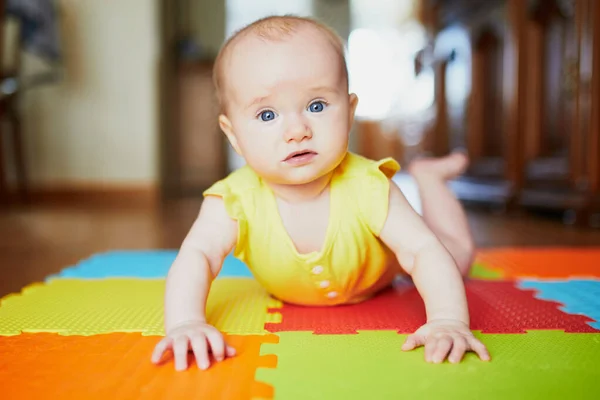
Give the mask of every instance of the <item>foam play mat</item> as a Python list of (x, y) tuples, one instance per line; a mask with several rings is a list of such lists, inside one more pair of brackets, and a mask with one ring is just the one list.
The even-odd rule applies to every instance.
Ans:
[(160, 366), (150, 363), (151, 352), (162, 336), (164, 282), (168, 270), (177, 253), (173, 250), (139, 251), (119, 251), (96, 254), (0, 300), (0, 399), (330, 399), (467, 398), (600, 399), (600, 248), (507, 248), (481, 250), (466, 285), (473, 332), (487, 345), (493, 360), (485, 363), (469, 352), (460, 364), (429, 364), (424, 361), (423, 347), (407, 353), (400, 350), (405, 338), (426, 321), (423, 301), (410, 281), (403, 280), (364, 303), (334, 307), (302, 307), (284, 304), (268, 295), (243, 263), (229, 255), (210, 292), (206, 316), (222, 333), (238, 354), (203, 371), (197, 368), (190, 354), (190, 369), (176, 373), (171, 356), (164, 357)]

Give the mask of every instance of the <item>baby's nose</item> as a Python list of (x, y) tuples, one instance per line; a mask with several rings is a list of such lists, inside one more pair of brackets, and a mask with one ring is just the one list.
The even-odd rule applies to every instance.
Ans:
[(312, 136), (312, 132), (309, 126), (306, 122), (301, 119), (297, 119), (288, 126), (286, 130), (285, 139), (287, 142), (294, 141), (300, 142), (306, 139), (310, 139)]

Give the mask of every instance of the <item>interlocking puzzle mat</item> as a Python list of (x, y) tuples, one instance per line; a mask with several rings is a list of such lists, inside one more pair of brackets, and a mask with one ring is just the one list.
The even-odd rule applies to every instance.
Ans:
[(498, 269), (494, 269), (490, 267), (477, 262), (473, 264), (470, 272), (469, 277), (473, 279), (484, 280), (500, 280), (504, 279), (504, 275), (502, 270)]
[[(422, 298), (413, 286), (398, 290), (390, 289), (368, 301), (358, 304), (334, 307), (305, 307), (286, 304), (273, 310), (281, 319), (281, 323), (267, 323), (266, 328), (271, 332), (300, 331), (311, 331), (317, 334), (352, 334), (358, 331), (373, 330), (394, 330), (400, 333), (412, 333), (427, 321)], [(486, 333), (523, 333), (528, 330), (541, 329), (559, 329), (568, 332), (587, 333), (600, 331), (589, 324), (593, 319), (584, 315), (572, 315), (557, 309), (558, 303), (536, 299), (532, 291), (516, 289), (514, 282), (472, 280), (465, 283), (471, 318), (471, 328)]]
[(501, 270), (507, 279), (526, 278), (560, 279), (565, 278), (600, 278), (600, 248), (501, 248), (497, 249), (481, 249), (477, 255), (477, 262), (495, 270)]
[[(8, 296), (0, 302), (0, 335), (14, 335), (24, 332), (54, 332), (64, 335), (90, 335), (117, 332), (139, 332), (145, 335), (164, 335), (163, 316), (164, 280), (130, 279), (115, 278), (95, 280), (57, 279), (44, 284), (35, 284), (25, 288), (22, 294)], [(225, 278), (214, 281), (207, 303), (207, 317), (221, 331), (232, 334), (266, 334), (264, 323), (279, 321), (279, 315), (266, 313), (269, 307), (277, 307), (282, 304), (270, 297), (255, 279), (244, 278)]]
[(298, 307), (280, 303), (266, 294), (243, 263), (229, 257), (210, 294), (207, 319), (225, 332), (227, 341), (238, 350), (238, 355), (203, 372), (194, 365), (186, 372), (176, 372), (169, 356), (160, 367), (150, 363), (151, 350), (163, 334), (162, 321), (163, 282), (176, 251), (121, 251), (98, 254), (0, 301), (0, 383), (2, 399), (133, 399), (203, 398), (214, 399), (383, 399), (403, 397), (426, 398), (600, 398), (600, 350), (599, 307), (600, 249), (483, 249), (466, 284), (473, 330), (489, 348), (493, 361), (486, 363), (469, 353), (461, 364), (428, 365), (423, 359), (423, 348), (404, 353), (399, 349), (407, 336), (425, 321), (423, 302), (412, 284), (406, 279), (362, 304), (327, 308)]
[(600, 329), (600, 280), (564, 280), (562, 281), (524, 281), (520, 282), (520, 287), (526, 289), (531, 289), (536, 291), (535, 297), (543, 300), (554, 301), (562, 304), (560, 309), (566, 313), (577, 315), (585, 315), (597, 321), (590, 324), (593, 328)]
[(278, 337), (270, 335), (225, 336), (226, 341), (237, 349), (237, 356), (215, 364), (205, 372), (195, 367), (178, 374), (170, 361), (159, 367), (149, 363), (149, 357), (158, 338), (131, 334), (117, 333), (84, 337), (40, 333), (19, 335), (3, 338), (0, 342), (0, 366), (1, 398), (5, 400), (46, 399), (162, 399), (166, 398), (181, 399), (236, 399), (272, 396), (272, 387), (254, 381), (256, 368), (275, 367), (276, 360), (275, 356), (259, 356), (261, 343), (277, 343)]
[[(121, 277), (125, 278), (130, 277), (137, 278), (162, 279), (166, 278), (169, 268), (175, 259), (178, 252), (173, 250), (156, 250), (152, 251), (114, 251), (96, 254), (72, 267), (66, 268), (57, 274), (49, 276), (48, 280), (60, 278), (93, 279)], [(254, 277), (245, 264), (230, 254), (226, 258), (217, 278), (228, 277)]]
[(264, 344), (260, 353), (277, 355), (277, 369), (258, 369), (257, 380), (267, 382), (275, 388), (275, 397), (288, 400), (325, 399), (452, 399), (460, 398), (491, 399), (533, 398), (538, 399), (593, 399), (600, 393), (600, 372), (598, 368), (600, 357), (600, 335), (571, 334), (555, 331), (530, 331), (526, 334), (476, 334), (487, 345), (493, 357), (492, 362), (482, 362), (471, 353), (459, 364), (428, 364), (423, 361), (424, 353), (422, 349), (406, 353), (399, 350), (406, 337), (391, 331), (367, 331), (352, 335), (315, 335), (308, 332), (280, 332), (278, 344)]

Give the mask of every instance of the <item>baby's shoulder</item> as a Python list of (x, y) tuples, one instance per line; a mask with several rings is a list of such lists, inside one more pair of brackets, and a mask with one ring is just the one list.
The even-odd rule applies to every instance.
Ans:
[(249, 190), (259, 187), (260, 181), (255, 172), (249, 166), (244, 166), (230, 173), (224, 178), (218, 181), (211, 186), (207, 192), (215, 192), (213, 191), (232, 193), (239, 195)]
[(247, 165), (230, 173), (229, 175), (215, 183), (203, 192), (203, 196), (214, 196), (222, 198), (229, 216), (239, 221), (244, 221), (255, 206), (256, 202), (253, 198), (254, 189), (260, 186), (260, 181), (258, 177)]
[(376, 161), (355, 154), (349, 153), (342, 164), (339, 173), (338, 186), (343, 194), (344, 204), (353, 204), (360, 218), (375, 235), (379, 234), (385, 221), (389, 204), (389, 194), (390, 180), (400, 169), (399, 164), (392, 158), (386, 158)]
[(224, 178), (216, 182), (203, 192), (203, 196), (214, 196), (221, 197), (224, 201), (229, 209), (237, 209), (236, 214), (252, 206), (256, 203), (253, 198), (255, 193), (259, 191), (253, 190), (260, 186), (260, 178), (247, 165), (232, 172)]
[(338, 175), (343, 181), (350, 182), (354, 182), (358, 184), (365, 180), (386, 180), (390, 179), (400, 170), (400, 166), (397, 161), (390, 157), (379, 160), (374, 160), (349, 152), (341, 164), (338, 171)]
[(235, 188), (240, 190), (244, 190), (258, 188), (260, 185), (260, 179), (256, 173), (248, 166), (246, 165), (230, 173), (224, 180), (231, 186)]

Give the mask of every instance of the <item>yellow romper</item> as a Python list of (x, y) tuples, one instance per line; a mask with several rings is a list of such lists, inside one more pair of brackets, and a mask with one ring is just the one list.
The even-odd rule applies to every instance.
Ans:
[(204, 196), (211, 195), (222, 197), (227, 211), (231, 218), (238, 221), (238, 235), (234, 256), (245, 262), (255, 277), (271, 295), (285, 302), (303, 305), (331, 305), (360, 302), (390, 284), (395, 274), (400, 272), (396, 259), (378, 237), (387, 217), (389, 198), (389, 179), (401, 168), (395, 160), (388, 158), (378, 161), (372, 161), (349, 152), (342, 162), (335, 170), (330, 183), (330, 218), (324, 244), (321, 251), (302, 254), (297, 251), (281, 220), (274, 194), (268, 185), (247, 166), (240, 168), (205, 191)]

